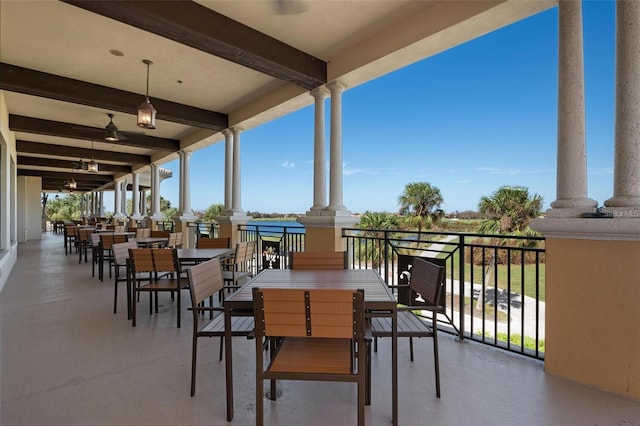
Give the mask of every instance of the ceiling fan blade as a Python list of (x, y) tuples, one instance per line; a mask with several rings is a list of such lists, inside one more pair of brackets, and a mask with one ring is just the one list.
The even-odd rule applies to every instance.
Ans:
[(307, 4), (302, 0), (272, 0), (275, 13), (279, 15), (292, 15), (304, 13), (308, 8)]

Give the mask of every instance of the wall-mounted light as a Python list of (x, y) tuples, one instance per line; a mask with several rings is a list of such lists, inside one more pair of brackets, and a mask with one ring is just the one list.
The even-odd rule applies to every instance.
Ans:
[(147, 129), (155, 129), (155, 118), (157, 112), (153, 106), (150, 102), (149, 97), (149, 67), (153, 62), (146, 59), (141, 61), (147, 65), (146, 93), (146, 97), (145, 100), (137, 109), (138, 116), (137, 121), (137, 126)]
[(72, 189), (77, 189), (77, 182), (72, 178), (70, 182), (69, 183), (69, 188)]

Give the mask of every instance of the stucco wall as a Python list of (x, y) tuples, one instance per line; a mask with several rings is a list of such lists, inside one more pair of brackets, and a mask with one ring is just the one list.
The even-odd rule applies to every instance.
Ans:
[(562, 239), (548, 238), (546, 242), (546, 341), (545, 368), (547, 372), (618, 393), (640, 400), (640, 242), (575, 239)]

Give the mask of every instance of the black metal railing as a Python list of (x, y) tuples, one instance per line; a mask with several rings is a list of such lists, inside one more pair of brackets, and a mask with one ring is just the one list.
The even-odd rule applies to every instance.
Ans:
[[(440, 302), (446, 309), (439, 317), (443, 330), (457, 334), (460, 340), (470, 339), (539, 359), (544, 359), (544, 238), (427, 231), (398, 231), (344, 228), (341, 235), (345, 240), (350, 269), (376, 269), (388, 285), (394, 286), (408, 282), (409, 265), (414, 256), (426, 257), (444, 267), (446, 274), (446, 292)], [(264, 225), (239, 226), (241, 241), (256, 241), (258, 253), (256, 271), (266, 268), (288, 268), (289, 252), (305, 250), (305, 235), (302, 228)], [(399, 302), (404, 297), (400, 293)]]
[(196, 239), (203, 238), (215, 238), (219, 236), (219, 225), (217, 221), (206, 222), (187, 222), (187, 229), (194, 232)]
[(305, 247), (305, 235), (303, 226), (289, 226), (267, 225), (258, 224), (260, 225), (239, 225), (240, 241), (256, 241), (257, 247), (258, 259), (257, 270), (268, 269), (288, 269), (289, 253), (295, 251), (304, 251)]
[(390, 286), (407, 282), (408, 265), (413, 256), (426, 257), (446, 268), (446, 294), (440, 303), (445, 305), (445, 312), (441, 317), (445, 329), (458, 335), (460, 339), (470, 339), (540, 359), (544, 359), (544, 237), (529, 237), (439, 232), (369, 230), (355, 229), (343, 229), (342, 235), (346, 242), (351, 267), (356, 269), (367, 268), (376, 269)]

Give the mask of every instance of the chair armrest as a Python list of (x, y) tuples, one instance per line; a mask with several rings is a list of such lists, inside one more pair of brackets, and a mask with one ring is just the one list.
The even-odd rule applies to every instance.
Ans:
[(370, 342), (373, 340), (371, 325), (371, 319), (366, 317), (365, 322), (364, 333), (364, 337), (365, 341)]
[(208, 307), (204, 306), (206, 307), (198, 307), (192, 308), (194, 307), (190, 307), (187, 309), (191, 311), (202, 312), (213, 312), (217, 311), (220, 312), (224, 311), (224, 308), (220, 307)]
[(398, 306), (397, 309), (399, 311), (405, 311), (422, 310), (426, 310), (434, 312), (439, 312), (444, 311), (444, 307), (442, 306), (421, 305), (415, 306), (408, 306), (402, 305), (404, 306)]

